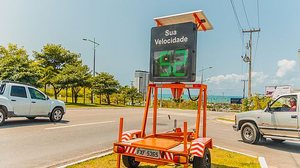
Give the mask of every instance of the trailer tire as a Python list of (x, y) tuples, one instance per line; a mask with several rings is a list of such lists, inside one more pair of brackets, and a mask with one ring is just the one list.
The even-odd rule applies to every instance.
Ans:
[(123, 165), (124, 163), (125, 167), (130, 168), (137, 168), (139, 166), (140, 162), (135, 161), (135, 158), (134, 157), (122, 155)]
[(195, 156), (193, 160), (193, 168), (211, 168), (211, 157), (210, 152), (208, 148), (205, 148), (205, 150), (203, 156), (204, 157), (197, 157)]

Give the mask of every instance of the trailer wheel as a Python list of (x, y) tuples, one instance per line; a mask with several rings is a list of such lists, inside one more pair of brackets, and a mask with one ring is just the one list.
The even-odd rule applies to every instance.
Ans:
[(205, 148), (204, 154), (203, 157), (197, 157), (195, 156), (193, 160), (193, 168), (211, 168), (211, 157), (210, 152), (208, 148)]
[(135, 161), (135, 158), (134, 157), (122, 155), (123, 165), (124, 163), (125, 167), (130, 168), (137, 168), (140, 163), (140, 162)]

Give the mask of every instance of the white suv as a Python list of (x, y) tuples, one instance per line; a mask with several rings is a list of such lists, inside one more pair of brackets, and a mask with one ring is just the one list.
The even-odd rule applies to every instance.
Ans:
[(61, 120), (66, 110), (64, 102), (57, 100), (50, 99), (48, 96), (34, 87), (27, 85), (14, 82), (4, 81), (0, 83), (0, 126), (4, 123), (7, 118), (14, 117), (26, 117), (29, 119), (34, 119), (37, 117), (49, 117), (51, 122), (57, 122)]

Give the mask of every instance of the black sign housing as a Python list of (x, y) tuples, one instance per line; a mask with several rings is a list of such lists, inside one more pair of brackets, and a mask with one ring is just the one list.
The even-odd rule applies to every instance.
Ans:
[(197, 37), (197, 28), (195, 23), (189, 22), (187, 23), (182, 23), (174, 25), (163, 26), (159, 27), (153, 27), (151, 30), (151, 35), (150, 70), (150, 81), (155, 82), (194, 82), (196, 79), (196, 59)]

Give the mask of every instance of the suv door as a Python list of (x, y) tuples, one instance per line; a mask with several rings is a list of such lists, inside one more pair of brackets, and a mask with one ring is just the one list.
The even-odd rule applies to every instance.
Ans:
[(287, 96), (283, 96), (279, 98), (274, 102), (272, 104), (269, 109), (275, 121), (276, 133), (276, 135), (281, 136), (294, 137), (298, 137), (298, 119), (299, 107), (297, 107), (297, 96), (295, 95), (289, 95)]
[(30, 115), (35, 116), (47, 116), (50, 111), (50, 102), (47, 96), (38, 90), (34, 88), (28, 87), (29, 93), (30, 93), (31, 101), (31, 110)]
[(16, 86), (12, 85), (11, 87), (10, 94), (10, 100), (13, 107), (14, 114), (20, 116), (25, 116), (29, 115), (30, 111), (30, 100), (26, 91), (26, 88), (23, 86)]

